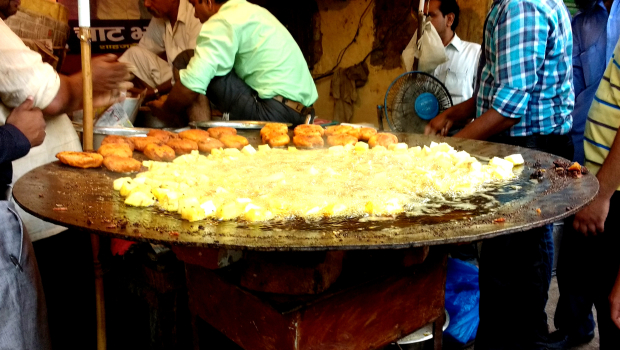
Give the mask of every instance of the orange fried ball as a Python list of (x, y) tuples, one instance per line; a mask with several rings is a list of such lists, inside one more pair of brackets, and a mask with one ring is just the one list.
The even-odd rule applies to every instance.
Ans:
[(273, 133), (280, 134), (287, 134), (288, 132), (288, 128), (286, 124), (280, 123), (268, 123), (261, 129), (260, 134), (262, 136), (265, 134)]
[(328, 145), (333, 146), (337, 146), (339, 145), (344, 146), (348, 144), (350, 144), (354, 145), (358, 142), (357, 138), (348, 134), (334, 134), (336, 135), (328, 136), (327, 141)]
[(282, 147), (288, 145), (290, 141), (290, 138), (288, 134), (268, 134), (273, 136), (266, 140), (270, 147)]
[(377, 134), (371, 137), (368, 142), (369, 146), (374, 148), (376, 146), (382, 146), (386, 148), (388, 148), (389, 145), (398, 143), (398, 139), (395, 135), (388, 133), (377, 133)]
[(215, 128), (210, 128), (207, 130), (210, 136), (210, 137), (214, 138), (219, 139), (224, 135), (236, 135), (237, 133), (236, 129), (229, 127), (213, 127)]
[(164, 142), (158, 138), (150, 136), (146, 136), (148, 137), (131, 137), (130, 140), (134, 143), (135, 147), (135, 150), (143, 152), (144, 150), (148, 144), (152, 143), (161, 144), (159, 145), (164, 144)]
[(166, 145), (148, 144), (144, 150), (144, 154), (150, 159), (156, 161), (162, 161), (169, 162), (175, 159), (175, 151), (170, 147)]
[(59, 152), (56, 156), (61, 163), (74, 167), (83, 168), (96, 168), (101, 166), (104, 159), (102, 155), (92, 152), (72, 152), (67, 151), (63, 152)]
[(168, 141), (167, 145), (175, 151), (176, 155), (180, 155), (187, 154), (191, 153), (192, 150), (198, 150), (198, 144), (195, 142), (190, 140), (184, 139), (178, 138), (180, 139), (172, 139)]
[(326, 136), (329, 136), (337, 134), (345, 134), (349, 133), (352, 129), (355, 129), (351, 126), (347, 125), (333, 125), (335, 126), (330, 126), (326, 128), (324, 132)]
[(141, 169), (142, 163), (136, 159), (116, 156), (112, 155), (104, 158), (103, 160), (103, 164), (108, 170), (121, 173), (136, 172)]
[(198, 144), (198, 148), (200, 152), (206, 153), (210, 153), (212, 149), (216, 149), (225, 148), (224, 144), (220, 141), (214, 138), (209, 138), (201, 140)]
[(298, 135), (293, 137), (293, 143), (298, 147), (303, 148), (307, 148), (322, 147), (324, 144), (323, 138), (321, 136), (317, 135)]
[[(361, 132), (361, 128), (352, 128), (345, 134), (347, 134), (356, 138), (357, 139), (361, 138), (360, 137)], [(338, 132), (337, 134), (334, 135), (338, 135)]]
[(294, 131), (294, 135), (312, 135), (317, 134), (321, 136), (325, 135), (324, 134), (324, 130), (321, 126), (317, 125), (309, 124), (302, 124), (295, 127)]
[(206, 139), (210, 138), (210, 133), (204, 130), (198, 129), (192, 129), (184, 131), (183, 131), (179, 133), (179, 136), (183, 139), (187, 139), (195, 142), (198, 143), (203, 140)]
[(108, 135), (102, 140), (101, 145), (108, 144), (127, 144), (133, 152), (134, 148), (134, 143), (128, 138), (124, 136), (114, 135)]
[(107, 144), (101, 145), (97, 151), (100, 154), (104, 157), (110, 156), (111, 155), (115, 155), (121, 157), (132, 157), (133, 153), (129, 145), (126, 144), (116, 143)]
[(147, 135), (148, 136), (157, 138), (163, 142), (164, 143), (168, 142), (171, 138), (176, 138), (179, 136), (176, 134), (165, 130), (157, 129), (151, 129)]
[(223, 143), (226, 148), (234, 148), (241, 149), (245, 146), (249, 144), (249, 141), (245, 137), (238, 135), (226, 135), (226, 134), (221, 136), (219, 140)]
[(377, 130), (373, 128), (366, 127), (362, 127), (360, 130), (360, 133), (359, 140), (363, 141), (367, 141), (373, 136), (377, 134)]

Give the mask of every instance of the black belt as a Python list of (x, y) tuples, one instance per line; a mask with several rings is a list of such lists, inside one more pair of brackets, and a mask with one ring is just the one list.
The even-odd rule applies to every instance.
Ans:
[(0, 184), (0, 201), (8, 201), (11, 196), (11, 187), (7, 185), (1, 186)]

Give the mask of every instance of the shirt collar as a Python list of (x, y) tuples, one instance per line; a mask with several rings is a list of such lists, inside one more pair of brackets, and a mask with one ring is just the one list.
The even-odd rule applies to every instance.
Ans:
[(448, 46), (452, 45), (456, 50), (460, 52), (461, 51), (463, 47), (463, 43), (456, 33), (455, 33), (452, 39), (448, 45)]
[(191, 9), (191, 5), (190, 5), (188, 0), (181, 0), (179, 4), (179, 6), (177, 18), (177, 22), (180, 22), (185, 23), (186, 20)]

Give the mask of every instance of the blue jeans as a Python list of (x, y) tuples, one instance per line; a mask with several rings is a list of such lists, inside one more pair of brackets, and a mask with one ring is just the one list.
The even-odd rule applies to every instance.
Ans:
[(512, 349), (519, 350), (536, 349), (536, 342), (543, 342), (548, 333), (545, 307), (548, 299), (547, 295), (551, 279), (553, 259), (553, 225), (547, 225), (535, 229), (485, 240), (482, 245), (480, 263), (480, 321), (475, 346), (476, 350), (499, 349)]
[(611, 320), (608, 297), (613, 287), (620, 265), (620, 255), (618, 251), (620, 247), (620, 194), (617, 190), (610, 200), (610, 207), (608, 216), (605, 222), (605, 229), (603, 233), (593, 237), (586, 237), (572, 228), (573, 217), (566, 220), (559, 256), (557, 274), (560, 296), (554, 322), (556, 327), (572, 335), (583, 336), (594, 330), (595, 325), (592, 313), (592, 305), (596, 307), (600, 338), (600, 350), (620, 349), (620, 331)]

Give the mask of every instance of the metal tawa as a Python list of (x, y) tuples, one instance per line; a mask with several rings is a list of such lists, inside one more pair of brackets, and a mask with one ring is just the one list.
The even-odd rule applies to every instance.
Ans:
[[(209, 128), (216, 127), (229, 127), (237, 129), (243, 129), (258, 130), (263, 128), (267, 124), (268, 124), (273, 122), (255, 121), (250, 121), (235, 120), (231, 121), (203, 121), (199, 122), (193, 121), (188, 123), (191, 128), (203, 129), (205, 130)], [(293, 124), (288, 123), (282, 123), (289, 127)]]
[[(500, 189), (492, 195), (497, 206), (490, 209), (477, 208), (446, 210), (440, 215), (434, 214), (411, 216), (401, 215), (379, 221), (360, 219), (325, 220), (310, 222), (301, 219), (277, 223), (254, 224), (243, 222), (221, 222), (210, 220), (191, 223), (180, 219), (179, 215), (162, 212), (155, 208), (138, 208), (126, 206), (117, 192), (112, 189), (112, 180), (127, 175), (112, 173), (104, 169), (77, 169), (55, 162), (36, 168), (18, 180), (12, 191), (17, 203), (34, 216), (60, 225), (94, 233), (132, 240), (189, 246), (274, 251), (298, 250), (303, 251), (364, 249), (391, 249), (468, 242), (526, 230), (555, 222), (574, 213), (592, 200), (598, 191), (598, 181), (591, 173), (577, 179), (557, 176), (551, 169), (557, 156), (524, 148), (487, 142), (411, 134), (396, 134), (400, 140), (412, 146), (429, 145), (431, 141), (447, 142), (457, 150), (464, 150), (484, 161), (493, 156), (505, 156), (520, 152), (526, 161), (517, 180), (519, 190)], [(542, 181), (534, 183), (528, 179), (536, 163), (547, 170)], [(257, 131), (248, 131), (243, 133), (253, 145), (259, 144), (260, 138)]]

